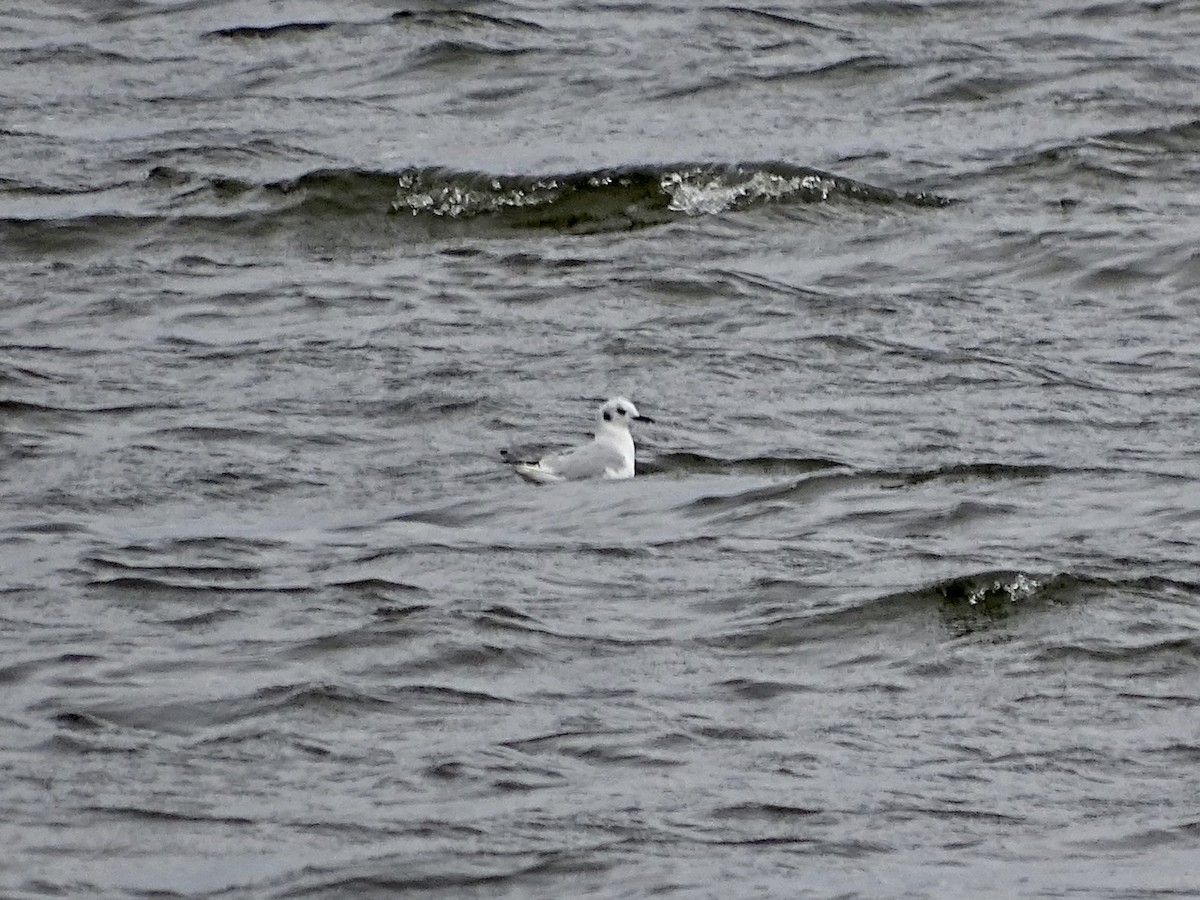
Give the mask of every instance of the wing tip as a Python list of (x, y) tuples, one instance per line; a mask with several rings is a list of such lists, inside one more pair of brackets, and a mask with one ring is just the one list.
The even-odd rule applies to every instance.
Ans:
[(560, 482), (564, 480), (562, 476), (542, 468), (539, 463), (516, 463), (513, 470), (524, 479), (533, 483), (544, 484)]

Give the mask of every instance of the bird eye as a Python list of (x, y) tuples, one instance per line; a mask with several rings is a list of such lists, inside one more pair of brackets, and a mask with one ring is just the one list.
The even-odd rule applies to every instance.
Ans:
[(618, 406), (617, 409), (617, 414), (622, 416), (626, 415), (626, 411), (624, 407)]

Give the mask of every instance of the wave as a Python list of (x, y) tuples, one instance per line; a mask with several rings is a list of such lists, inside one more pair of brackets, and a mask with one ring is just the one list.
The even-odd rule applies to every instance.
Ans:
[[(969, 189), (973, 182), (1002, 181), (1036, 183), (1040, 189), (1049, 183), (1064, 185), (1077, 183), (1082, 197), (1095, 196), (1097, 183), (1110, 183), (1119, 188), (1141, 181), (1150, 167), (1158, 173), (1169, 160), (1186, 165), (1200, 146), (1200, 119), (1186, 118), (1170, 124), (1136, 128), (1114, 129), (1091, 134), (1083, 134), (1061, 141), (1032, 148), (1016, 155), (988, 165), (973, 173), (959, 175), (951, 181), (962, 189)], [(1053, 199), (1064, 210), (1072, 209), (1080, 203), (1079, 197), (1064, 195)]]
[(751, 209), (772, 204), (836, 204), (850, 202), (884, 206), (939, 207), (951, 202), (933, 194), (896, 192), (818, 170), (784, 163), (687, 164), (633, 167), (540, 177), (500, 176), (450, 172), (436, 169), (412, 170), (399, 174), (397, 194), (390, 205), (394, 213), (461, 221), (485, 216), (505, 228), (527, 228), (577, 232), (623, 230), (661, 224), (688, 217)]
[(676, 101), (715, 92), (739, 89), (749, 84), (773, 86), (789, 82), (828, 80), (849, 77), (860, 79), (876, 76), (881, 78), (900, 70), (901, 66), (880, 55), (874, 54), (865, 54), (807, 67), (796, 68), (786, 67), (781, 70), (763, 73), (755, 72), (742, 72), (732, 75), (709, 76), (697, 82), (666, 90), (654, 95), (653, 99), (660, 101)]
[(131, 414), (156, 411), (165, 408), (158, 404), (135, 404), (89, 407), (58, 406), (6, 398), (0, 400), (0, 413), (12, 416), (28, 415), (71, 416), (113, 414)]
[[(929, 613), (951, 640), (986, 641), (1020, 641), (1031, 665), (1057, 664), (1064, 659), (1085, 659), (1172, 671), (1191, 667), (1200, 655), (1200, 642), (1190, 630), (1162, 622), (1155, 628), (1139, 627), (1098, 640), (1085, 629), (1061, 627), (1064, 612), (1085, 622), (1087, 607), (1117, 598), (1143, 597), (1154, 604), (1178, 603), (1191, 610), (1200, 594), (1200, 584), (1161, 578), (1121, 578), (1069, 572), (1047, 573), (1030, 570), (987, 570), (951, 577), (906, 591), (869, 600), (865, 604), (829, 614), (831, 618), (842, 617), (841, 627), (872, 619), (883, 629), (891, 629), (901, 617), (914, 622), (930, 621)], [(917, 660), (912, 668), (930, 675), (946, 663)]]
[(319, 20), (285, 22), (264, 26), (239, 25), (222, 27), (205, 33), (203, 37), (212, 39), (261, 40), (296, 38), (335, 29), (351, 31), (391, 24), (408, 29), (443, 29), (447, 30), (486, 29), (517, 30), (538, 32), (545, 31), (544, 27), (532, 21), (513, 17), (498, 16), (458, 9), (427, 9), (423, 10), (402, 10), (394, 12), (385, 20), (351, 21)]
[(254, 39), (267, 39), (308, 34), (324, 31), (334, 27), (334, 23), (326, 21), (308, 21), (306, 22), (290, 22), (267, 26), (234, 26), (217, 29), (206, 33), (205, 37), (215, 38)]
[[(1019, 569), (987, 569), (934, 580), (895, 592), (869, 596), (832, 610), (791, 611), (787, 598), (809, 592), (807, 585), (786, 579), (762, 579), (754, 586), (760, 597), (778, 596), (782, 602), (771, 606), (771, 613), (709, 640), (717, 646), (741, 650), (822, 643), (834, 636), (844, 641), (847, 635), (894, 629), (900, 621), (925, 622), (932, 612), (940, 626), (953, 637), (961, 637), (998, 627), (1020, 615), (1031, 615), (1061, 607), (1072, 607), (1106, 595), (1140, 593), (1156, 597), (1182, 593), (1193, 600), (1200, 595), (1200, 585), (1161, 579), (1113, 579), (1067, 572), (1051, 573)], [(1104, 652), (1119, 655), (1180, 651), (1181, 641), (1189, 653), (1200, 641), (1171, 637), (1148, 647), (1107, 648)], [(1071, 644), (1047, 652), (1095, 654), (1095, 650)]]
[(559, 174), (493, 174), (437, 168), (409, 168), (397, 172), (347, 168), (314, 170), (289, 179), (259, 182), (232, 175), (190, 171), (164, 164), (153, 164), (141, 181), (125, 182), (86, 192), (73, 215), (60, 203), (22, 206), (22, 215), (0, 218), (0, 241), (11, 239), (17, 246), (84, 250), (114, 242), (140, 242), (174, 236), (194, 246), (205, 241), (281, 236), (317, 242), (360, 240), (364, 242), (461, 237), (504, 237), (530, 230), (582, 234), (625, 231), (729, 212), (746, 212), (769, 207), (817, 206), (831, 210), (855, 207), (916, 209), (939, 208), (953, 202), (935, 194), (894, 191), (816, 169), (780, 162), (756, 163), (692, 163), (634, 166)]
[(156, 599), (181, 599), (188, 598), (201, 599), (207, 595), (226, 596), (267, 595), (271, 596), (294, 595), (311, 595), (316, 593), (316, 589), (306, 585), (257, 585), (232, 582), (202, 580), (198, 581), (165, 578), (146, 575), (128, 575), (106, 578), (96, 578), (87, 582), (88, 587), (115, 592), (132, 597), (146, 596)]
[(818, 493), (854, 485), (875, 485), (881, 487), (919, 486), (928, 483), (957, 483), (974, 481), (1023, 483), (1046, 480), (1057, 476), (1075, 474), (1081, 471), (1050, 466), (995, 463), (949, 464), (931, 469), (917, 470), (890, 469), (862, 470), (832, 459), (784, 456), (768, 456), (724, 459), (695, 453), (670, 453), (638, 461), (638, 472), (648, 475), (665, 475), (681, 478), (703, 474), (779, 477), (783, 480), (747, 483), (739, 480), (729, 482), (735, 490), (725, 491), (721, 479), (706, 484), (714, 488), (690, 497), (684, 507), (696, 513), (705, 514), (775, 501), (801, 502)]
[(1117, 146), (1138, 148), (1153, 152), (1192, 154), (1200, 147), (1200, 119), (1188, 119), (1171, 125), (1131, 129), (1120, 129), (1107, 132), (1093, 139), (1092, 143), (1119, 145)]
[(950, 578), (899, 597), (903, 601), (935, 604), (945, 627), (955, 634), (965, 635), (1006, 619), (1020, 609), (1039, 603), (1047, 604), (1064, 602), (1075, 591), (1087, 583), (1087, 579), (1063, 575), (1048, 575), (1018, 571), (988, 571)]
[(782, 456), (763, 456), (736, 458), (719, 458), (691, 452), (659, 453), (649, 460), (639, 460), (638, 471), (644, 474), (670, 473), (677, 476), (696, 474), (732, 473), (751, 475), (780, 476), (805, 475), (814, 472), (842, 467), (841, 463), (830, 459)]

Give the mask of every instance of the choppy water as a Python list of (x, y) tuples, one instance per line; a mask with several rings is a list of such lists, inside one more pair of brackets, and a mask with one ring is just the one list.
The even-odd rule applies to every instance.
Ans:
[[(621, 3), (37, 3), (0, 13), (0, 776), (0, 892), (6, 897), (1185, 897), (1200, 896), (1200, 453), (1200, 71), (1198, 3), (954, 3), (837, 2), (746, 7)], [(498, 463), (499, 448), (532, 437), (565, 444), (586, 434), (597, 400), (619, 392), (659, 422), (641, 430), (635, 481), (529, 487)]]

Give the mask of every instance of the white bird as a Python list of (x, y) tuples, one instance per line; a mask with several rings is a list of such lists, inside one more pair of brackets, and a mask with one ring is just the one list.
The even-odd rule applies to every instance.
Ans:
[(595, 436), (591, 442), (559, 454), (547, 455), (536, 461), (524, 461), (509, 458), (510, 454), (501, 451), (507, 462), (512, 463), (517, 474), (529, 481), (537, 483), (549, 483), (588, 478), (623, 479), (632, 478), (635, 472), (635, 446), (630, 430), (630, 422), (654, 422), (650, 417), (640, 415), (632, 402), (623, 397), (616, 397), (605, 402), (598, 412)]

